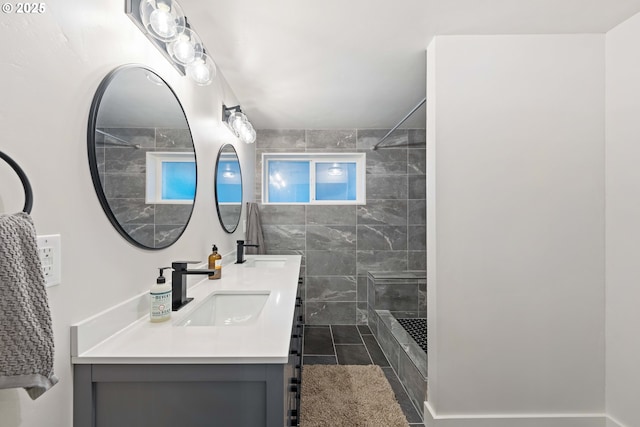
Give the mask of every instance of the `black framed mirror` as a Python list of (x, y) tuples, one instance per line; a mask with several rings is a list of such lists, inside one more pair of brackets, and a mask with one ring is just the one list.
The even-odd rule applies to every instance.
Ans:
[(92, 103), (89, 117), (87, 145), (90, 170), (96, 193), (106, 215), (117, 231), (130, 243), (141, 248), (155, 250), (166, 248), (176, 242), (183, 233), (190, 219), (194, 205), (197, 183), (197, 169), (195, 151), (192, 137), (185, 113), (175, 93), (167, 83), (151, 69), (137, 65), (125, 65), (115, 69), (104, 78), (97, 90)]
[(235, 148), (230, 144), (225, 144), (221, 148), (218, 154), (216, 165), (215, 197), (218, 216), (223, 229), (228, 233), (232, 233), (236, 230), (240, 220), (242, 208), (242, 179), (240, 163)]

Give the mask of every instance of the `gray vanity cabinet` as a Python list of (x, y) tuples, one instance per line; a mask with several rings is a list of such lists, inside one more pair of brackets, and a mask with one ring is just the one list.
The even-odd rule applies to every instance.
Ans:
[(270, 427), (297, 426), (300, 397), (303, 305), (298, 297), (293, 321), (288, 364), (74, 364), (74, 427), (139, 427), (143, 426), (166, 427), (182, 426), (189, 427)]

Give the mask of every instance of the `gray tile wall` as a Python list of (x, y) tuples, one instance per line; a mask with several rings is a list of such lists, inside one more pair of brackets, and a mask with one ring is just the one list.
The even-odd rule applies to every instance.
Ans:
[(172, 243), (182, 232), (191, 214), (193, 204), (149, 204), (145, 203), (146, 161), (146, 153), (150, 151), (194, 151), (189, 129), (135, 128), (105, 128), (100, 130), (129, 142), (140, 145), (141, 149), (102, 144), (111, 139), (107, 136), (96, 134), (97, 143), (96, 150), (99, 171), (105, 195), (116, 218), (131, 237), (145, 246), (153, 248), (162, 248)]
[(288, 206), (260, 205), (266, 247), (269, 254), (300, 254), (303, 258), (303, 272), (305, 279), (306, 324), (367, 324), (367, 271), (426, 270), (426, 142), (424, 129), (396, 130), (377, 151), (370, 150), (388, 130), (352, 129), (347, 130), (259, 130), (256, 143), (256, 201), (261, 202), (262, 169), (261, 155), (270, 152), (365, 152), (367, 156), (367, 205), (323, 206)]

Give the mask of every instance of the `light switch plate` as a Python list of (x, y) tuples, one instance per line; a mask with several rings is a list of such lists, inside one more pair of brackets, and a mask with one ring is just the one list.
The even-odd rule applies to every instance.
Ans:
[(45, 283), (47, 287), (58, 285), (61, 283), (61, 237), (58, 233), (57, 235), (47, 235), (37, 236), (38, 249), (45, 279)]

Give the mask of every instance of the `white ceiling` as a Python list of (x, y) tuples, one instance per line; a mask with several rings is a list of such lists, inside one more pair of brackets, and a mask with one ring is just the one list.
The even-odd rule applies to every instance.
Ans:
[[(449, 34), (528, 34), (559, 33), (604, 33), (640, 10), (640, 0), (322, 0), (245, 0), (227, 1), (179, 0), (189, 20), (201, 37), (252, 122), (258, 128), (391, 128), (425, 97), (425, 49), (434, 35)], [(424, 126), (424, 106), (406, 122), (409, 127)]]

